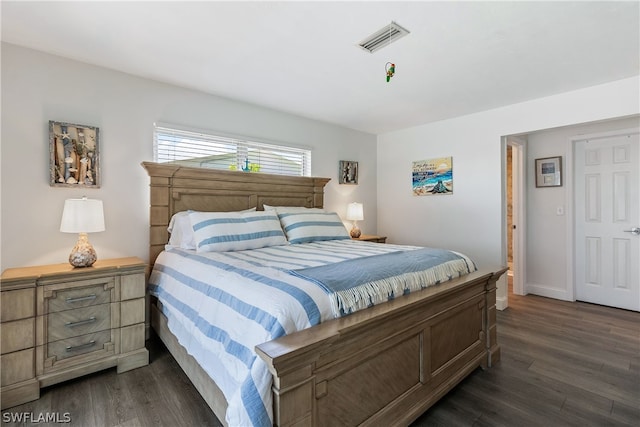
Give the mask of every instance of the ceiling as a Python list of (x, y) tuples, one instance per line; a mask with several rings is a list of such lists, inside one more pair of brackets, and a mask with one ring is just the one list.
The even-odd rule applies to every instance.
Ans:
[[(634, 76), (640, 74), (640, 2), (519, 2), (379, 2), (365, 1), (343, 2), (212, 2), (17, 2), (1, 1), (2, 41), (136, 75), (355, 129), (378, 134)], [(360, 49), (356, 44), (394, 20), (411, 33), (373, 54)], [(396, 63), (396, 74), (386, 83), (385, 63)]]

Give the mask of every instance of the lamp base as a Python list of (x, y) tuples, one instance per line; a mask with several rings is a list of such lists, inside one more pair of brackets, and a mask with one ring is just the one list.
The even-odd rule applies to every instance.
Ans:
[(76, 244), (72, 250), (69, 256), (69, 262), (72, 266), (77, 267), (89, 267), (95, 263), (97, 259), (97, 255), (96, 252), (88, 240), (88, 236), (87, 233), (79, 233), (79, 238)]
[(353, 238), (359, 238), (361, 235), (361, 231), (355, 224), (350, 231), (350, 236)]

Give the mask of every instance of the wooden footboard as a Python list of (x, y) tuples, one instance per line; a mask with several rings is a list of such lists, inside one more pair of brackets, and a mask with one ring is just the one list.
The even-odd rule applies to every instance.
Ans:
[(478, 366), (487, 367), (499, 360), (500, 353), (496, 338), (495, 290), (496, 282), (504, 270), (494, 272), (478, 272), (342, 318), (256, 346), (257, 353), (268, 365), (274, 378), (274, 423), (279, 426), (376, 425), (408, 425)]

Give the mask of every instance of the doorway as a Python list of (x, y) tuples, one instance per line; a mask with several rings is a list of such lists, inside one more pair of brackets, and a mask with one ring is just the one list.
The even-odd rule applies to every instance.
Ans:
[[(568, 301), (576, 301), (577, 273), (579, 268), (584, 270), (584, 263), (577, 267), (577, 251), (585, 246), (585, 237), (580, 240), (576, 237), (576, 225), (579, 216), (576, 211), (578, 205), (585, 203), (576, 193), (577, 178), (574, 169), (575, 146), (579, 140), (609, 137), (617, 135), (639, 135), (640, 115), (598, 122), (588, 123), (503, 136), (502, 140), (503, 194), (503, 216), (502, 227), (503, 261), (506, 266), (511, 251), (512, 265), (512, 287), (514, 294), (521, 295), (533, 294)], [(640, 255), (634, 245), (640, 242), (640, 237), (625, 230), (631, 230), (640, 224), (630, 222), (622, 227), (615, 241), (617, 254), (625, 253), (623, 261), (628, 257), (633, 261), (627, 264), (631, 269), (628, 276), (624, 263), (616, 263), (616, 286), (624, 287), (620, 279), (630, 284), (640, 282), (632, 265), (640, 266)], [(563, 178), (562, 186), (550, 189), (535, 187), (533, 166), (535, 158), (541, 158), (562, 155)], [(507, 202), (510, 197), (512, 206), (512, 219), (515, 229), (507, 230)], [(507, 192), (507, 169), (512, 173), (512, 193)], [(640, 199), (640, 191), (636, 189), (629, 192), (630, 201)], [(511, 150), (512, 165), (507, 168), (507, 149)], [(615, 253), (608, 249), (602, 256), (610, 260)], [(619, 175), (617, 185), (626, 185), (626, 179)], [(640, 176), (630, 179), (640, 187)], [(610, 194), (612, 190), (611, 184), (607, 184), (606, 192)], [(592, 254), (596, 254), (595, 243), (592, 239)], [(504, 296), (508, 295), (509, 286), (505, 284)], [(627, 201), (616, 204), (618, 210)], [(640, 222), (640, 216), (635, 214), (636, 222)], [(624, 151), (619, 151), (616, 155), (620, 158)], [(606, 203), (612, 207), (613, 200)], [(637, 300), (632, 292), (631, 298)], [(501, 295), (499, 287), (497, 295)]]
[(526, 192), (525, 181), (525, 158), (526, 136), (507, 136), (506, 141), (506, 235), (506, 248), (509, 280), (512, 281), (513, 293), (517, 295), (526, 295), (524, 286), (525, 280), (525, 232), (526, 228), (525, 221), (525, 198)]

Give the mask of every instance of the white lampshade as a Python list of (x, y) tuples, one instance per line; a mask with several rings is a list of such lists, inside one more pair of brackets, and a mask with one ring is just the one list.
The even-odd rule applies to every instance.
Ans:
[(105, 230), (103, 204), (101, 200), (88, 199), (84, 197), (81, 199), (67, 199), (64, 206), (60, 229), (61, 232), (72, 233), (78, 233), (79, 237), (75, 246), (72, 250), (69, 257), (69, 263), (75, 267), (90, 267), (97, 261), (97, 254), (88, 239), (87, 233), (100, 232)]
[(347, 210), (346, 219), (352, 221), (361, 221), (364, 219), (363, 210), (363, 204), (361, 203), (354, 202), (349, 204)]
[(65, 202), (60, 228), (60, 232), (77, 233), (85, 233), (100, 232), (105, 230), (103, 207), (103, 203), (101, 200), (89, 199), (84, 197), (81, 199), (67, 199)]

